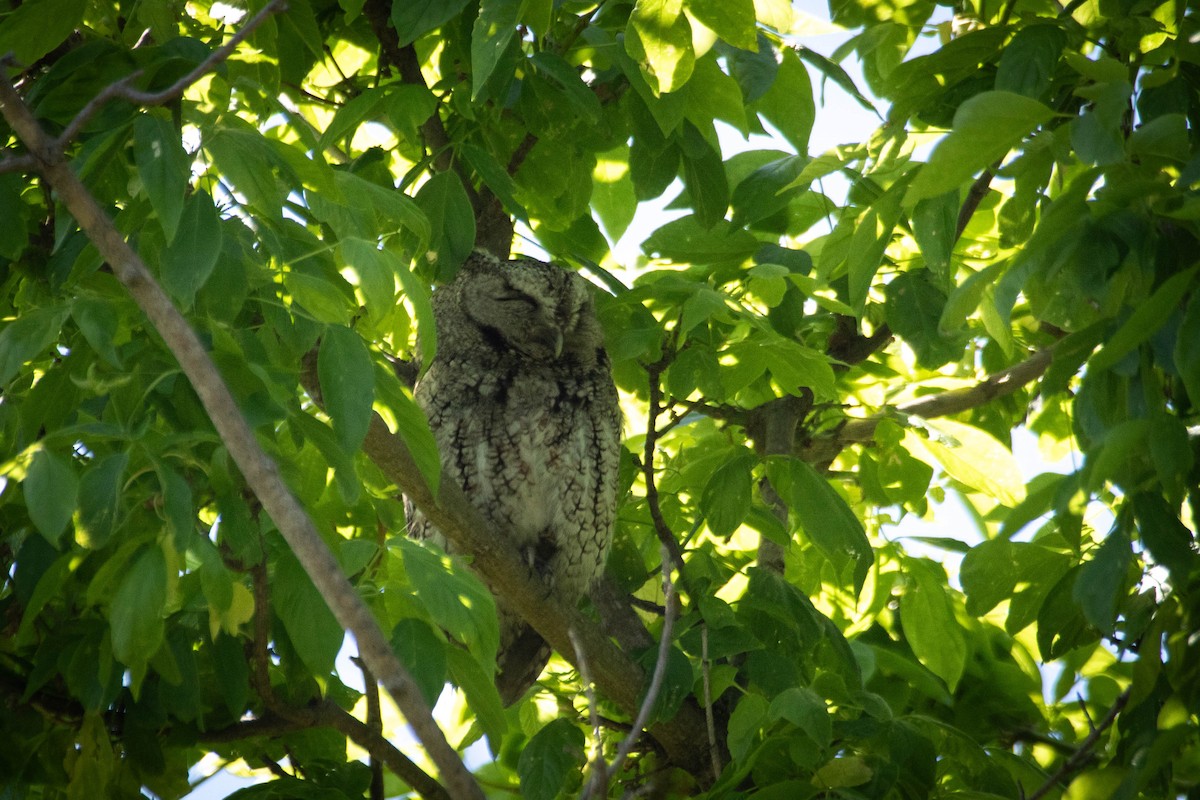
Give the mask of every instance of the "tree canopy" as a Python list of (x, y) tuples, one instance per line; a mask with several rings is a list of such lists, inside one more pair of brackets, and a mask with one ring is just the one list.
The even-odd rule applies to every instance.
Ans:
[[(0, 0), (0, 698), (0, 797), (184, 797), (213, 762), (270, 772), (236, 798), (512, 797), (1118, 799), (1191, 797), (1200, 789), (1200, 463), (1200, 16), (1179, 0), (829, 0), (829, 18), (847, 34), (833, 53), (808, 36), (814, 19), (785, 0), (274, 0), (268, 3)], [(410, 388), (436, 347), (429, 298), (475, 248), (546, 256), (591, 278), (626, 416), (620, 506), (607, 575), (580, 609), (556, 607), (439, 469), (435, 444)], [(497, 636), (493, 593), (530, 620), (558, 653), (532, 693), (505, 710), (492, 683)], [(827, 94), (849, 97), (880, 117), (868, 138), (819, 153), (809, 146)], [(406, 539), (402, 494), (407, 494), (468, 558)], [(1012, 452), (1015, 430), (1028, 430), (1051, 469), (1031, 476)], [(635, 257), (612, 252), (634, 222), (650, 231)], [(941, 526), (950, 503), (965, 508), (970, 530)]]

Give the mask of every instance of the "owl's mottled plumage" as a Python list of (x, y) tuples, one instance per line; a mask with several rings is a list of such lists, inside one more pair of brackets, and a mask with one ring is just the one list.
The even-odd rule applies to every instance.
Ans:
[[(530, 258), (503, 263), (479, 251), (471, 255), (454, 281), (434, 292), (432, 302), (437, 332), (436, 356), (417, 384), (414, 397), (427, 414), (441, 453), (444, 480), (456, 481), (491, 525), (519, 548), (521, 558), (545, 584), (549, 593), (562, 603), (576, 604), (601, 572), (609, 548), (616, 498), (620, 426), (618, 400), (588, 284), (580, 276)], [(517, 615), (498, 600), (500, 635), (497, 684), (506, 705), (518, 699), (537, 677), (549, 657), (549, 646)], [(413, 509), (409, 521), (410, 535), (447, 543), (425, 517)]]

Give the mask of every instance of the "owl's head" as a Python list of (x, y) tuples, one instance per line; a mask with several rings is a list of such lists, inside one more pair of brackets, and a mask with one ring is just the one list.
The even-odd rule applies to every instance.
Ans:
[(562, 268), (531, 259), (502, 262), (475, 252), (447, 289), (456, 297), (459, 312), (474, 326), (484, 341), (496, 349), (509, 350), (522, 357), (541, 362), (569, 359), (588, 364), (593, 363), (603, 338), (594, 311), (590, 287), (583, 278)]

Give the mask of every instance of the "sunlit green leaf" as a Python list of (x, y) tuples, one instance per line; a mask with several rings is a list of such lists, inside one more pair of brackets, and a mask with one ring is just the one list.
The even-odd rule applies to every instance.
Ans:
[(963, 630), (955, 618), (945, 581), (936, 574), (933, 567), (926, 563), (913, 560), (906, 563), (907, 584), (900, 600), (901, 624), (909, 643), (917, 657), (933, 672), (945, 681), (952, 693), (962, 676), (965, 666), (967, 651)]
[(495, 71), (503, 54), (516, 34), (521, 6), (520, 0), (485, 0), (480, 6), (479, 14), (475, 22), (471, 39), (472, 97), (477, 98)]
[(1010, 450), (985, 431), (970, 425), (943, 418), (927, 423), (936, 435), (927, 439), (921, 439), (910, 432), (906, 434), (905, 442), (919, 453), (923, 450), (934, 458), (953, 477), (970, 487), (993, 497), (1006, 505), (1015, 506), (1025, 496), (1025, 487), (1020, 475), (1020, 469)]
[(630, 17), (625, 43), (628, 54), (639, 63), (648, 83), (659, 93), (669, 93), (681, 87), (689, 79), (694, 66), (695, 56), (693, 51), (691, 26), (683, 12), (683, 0), (638, 0)]
[(1053, 117), (1053, 112), (1038, 101), (1008, 91), (992, 91), (979, 94), (965, 101), (955, 113), (953, 129), (935, 148), (929, 159), (910, 186), (906, 200), (910, 204), (955, 190), (980, 171), (1001, 159), (1030, 133)]

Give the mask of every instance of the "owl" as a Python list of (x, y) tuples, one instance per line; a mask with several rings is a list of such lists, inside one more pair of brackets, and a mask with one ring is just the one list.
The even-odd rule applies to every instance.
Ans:
[[(472, 254), (452, 282), (434, 291), (432, 301), (437, 337), (435, 357), (415, 386), (414, 397), (427, 415), (441, 454), (443, 479), (457, 482), (494, 531), (511, 543), (550, 596), (563, 604), (576, 605), (602, 571), (609, 547), (616, 502), (621, 422), (618, 399), (588, 283), (578, 275), (530, 258), (502, 262), (479, 250)], [(496, 684), (506, 706), (518, 700), (537, 678), (549, 658), (550, 648), (527, 623), (498, 599), (500, 638)], [(453, 549), (423, 514), (409, 508), (409, 534)]]

